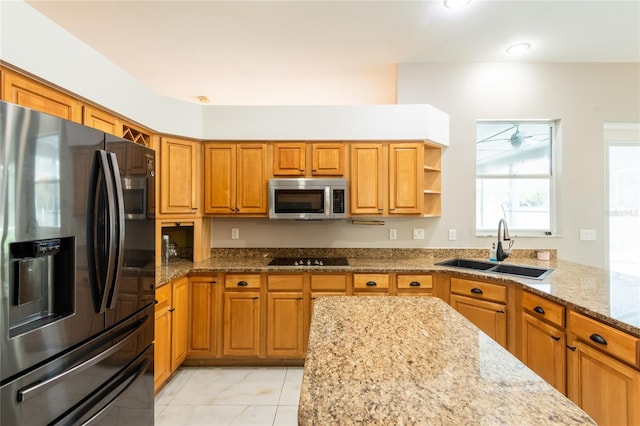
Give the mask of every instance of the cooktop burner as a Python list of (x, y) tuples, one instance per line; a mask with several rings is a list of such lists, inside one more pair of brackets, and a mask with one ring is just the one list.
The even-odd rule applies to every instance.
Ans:
[(349, 266), (348, 262), (346, 258), (298, 258), (276, 257), (267, 265), (272, 266)]

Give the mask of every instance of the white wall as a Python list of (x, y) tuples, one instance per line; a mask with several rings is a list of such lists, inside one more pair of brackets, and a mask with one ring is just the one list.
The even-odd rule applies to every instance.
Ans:
[[(605, 182), (605, 155), (604, 122), (640, 122), (640, 63), (550, 64), (510, 64), (477, 63), (473, 64), (402, 64), (398, 70), (398, 103), (418, 103), (427, 102), (450, 114), (450, 147), (445, 150), (443, 158), (443, 196), (442, 217), (433, 229), (432, 243), (437, 246), (448, 246), (446, 237), (448, 228), (457, 228), (457, 246), (484, 247), (489, 243), (487, 239), (475, 237), (475, 128), (477, 119), (527, 119), (548, 118), (561, 120), (561, 150), (558, 154), (561, 170), (559, 236), (538, 238), (520, 238), (514, 247), (542, 247), (557, 248), (560, 258), (601, 267), (605, 267)], [(597, 233), (597, 241), (579, 241), (579, 229), (594, 229)]]

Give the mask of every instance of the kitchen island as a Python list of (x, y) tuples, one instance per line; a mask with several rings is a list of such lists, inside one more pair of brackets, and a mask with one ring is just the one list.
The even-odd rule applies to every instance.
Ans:
[(314, 310), (297, 419), (301, 425), (360, 424), (595, 424), (588, 415), (440, 299), (429, 297), (328, 297), (317, 300)]

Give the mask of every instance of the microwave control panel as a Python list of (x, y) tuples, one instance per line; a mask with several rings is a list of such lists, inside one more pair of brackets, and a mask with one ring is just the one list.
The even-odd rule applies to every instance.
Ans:
[(345, 190), (341, 189), (334, 189), (333, 192), (333, 213), (345, 213)]

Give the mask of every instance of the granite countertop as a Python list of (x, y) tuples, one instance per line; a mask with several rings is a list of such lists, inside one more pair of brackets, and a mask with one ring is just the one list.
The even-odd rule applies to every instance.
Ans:
[(319, 298), (315, 304), (304, 371), (297, 422), (302, 425), (395, 424), (595, 424), (588, 415), (439, 298), (399, 297), (389, 298), (349, 297)]
[[(459, 257), (481, 260), (487, 260), (480, 255), (487, 250), (466, 249), (388, 250), (383, 249), (380, 256), (354, 257), (360, 253), (345, 251), (349, 262), (349, 266), (335, 267), (273, 267), (267, 265), (273, 256), (272, 252), (266, 251), (260, 255), (250, 252), (251, 257), (235, 256), (213, 257), (195, 264), (185, 261), (158, 268), (156, 276), (156, 287), (173, 279), (191, 272), (224, 272), (228, 273), (239, 272), (259, 273), (268, 272), (333, 272), (356, 273), (368, 272), (413, 273), (429, 273), (439, 271), (450, 271), (469, 278), (487, 278), (516, 284), (530, 291), (544, 296), (559, 303), (640, 337), (640, 277), (619, 274), (580, 264), (556, 259), (542, 261), (535, 259), (535, 255), (528, 252), (521, 253), (518, 257), (510, 257), (504, 263), (535, 266), (555, 269), (553, 273), (543, 280), (535, 280), (500, 274), (441, 266), (435, 264), (441, 261)], [(325, 255), (328, 251), (333, 255), (333, 249), (323, 249)]]

